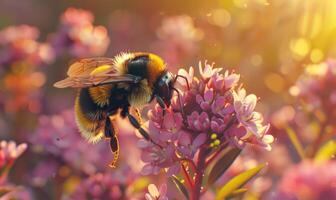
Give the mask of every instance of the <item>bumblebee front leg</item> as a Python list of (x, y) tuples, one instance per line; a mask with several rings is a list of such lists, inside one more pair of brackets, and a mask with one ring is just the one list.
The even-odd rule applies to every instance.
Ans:
[(135, 108), (133, 108), (136, 116), (137, 116), (138, 120), (138, 121), (140, 124), (141, 126), (143, 122), (142, 121), (142, 117), (140, 112), (139, 109)]
[(110, 146), (111, 150), (114, 155), (114, 156), (113, 160), (109, 166), (112, 168), (115, 168), (116, 166), (116, 162), (118, 161), (119, 155), (119, 142), (117, 137), (116, 132), (112, 123), (109, 117), (107, 117), (105, 123), (105, 127), (104, 134), (106, 138), (110, 140)]
[(152, 143), (156, 145), (162, 149), (161, 145), (158, 144), (150, 138), (149, 134), (142, 128), (140, 124), (134, 116), (133, 116), (128, 112), (126, 112), (126, 115), (128, 118), (133, 127), (135, 127), (146, 140), (151, 142)]
[(163, 112), (163, 117), (165, 115), (166, 111), (166, 106), (163, 100), (160, 96), (156, 95), (155, 98), (156, 96), (156, 100), (160, 107), (162, 108)]

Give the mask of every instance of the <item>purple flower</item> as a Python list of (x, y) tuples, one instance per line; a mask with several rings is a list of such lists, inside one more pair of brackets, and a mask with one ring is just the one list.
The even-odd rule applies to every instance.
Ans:
[(182, 161), (187, 160), (191, 162), (195, 162), (195, 155), (202, 149), (210, 148), (210, 151), (216, 151), (217, 147), (228, 144), (234, 145), (238, 147), (242, 147), (246, 144), (250, 143), (270, 149), (270, 145), (273, 141), (273, 136), (266, 134), (270, 125), (263, 125), (262, 115), (254, 110), (256, 103), (256, 95), (250, 95), (246, 96), (245, 91), (242, 89), (237, 92), (235, 88), (238, 82), (240, 76), (238, 74), (226, 72), (221, 75), (222, 68), (213, 69), (213, 65), (205, 64), (204, 69), (200, 63), (199, 70), (201, 78), (195, 77), (193, 68), (190, 68), (188, 72), (183, 69), (178, 72), (187, 78), (190, 86), (190, 90), (186, 88), (185, 80), (179, 80), (181, 97), (184, 113), (186, 116), (184, 124), (179, 101), (177, 96), (173, 97), (171, 107), (166, 110), (166, 115), (164, 116), (161, 108), (157, 105), (148, 114), (149, 120), (146, 124), (152, 139), (160, 145), (162, 149), (158, 146), (144, 140), (140, 140), (139, 145), (142, 149), (142, 159), (145, 163), (143, 170), (144, 174), (158, 174), (161, 169), (165, 169), (168, 175), (178, 174)]
[(145, 199), (148, 200), (168, 200), (168, 197), (166, 196), (167, 190), (167, 185), (165, 184), (161, 185), (159, 189), (153, 184), (149, 184), (151, 185), (148, 185), (148, 193), (145, 194)]
[(188, 119), (188, 124), (190, 128), (196, 131), (206, 132), (209, 128), (210, 126), (210, 120), (208, 114), (206, 112), (202, 112), (200, 115), (198, 112), (195, 111), (191, 113), (192, 114), (188, 116), (187, 121)]
[(175, 147), (173, 144), (162, 142), (158, 143), (163, 147), (163, 149), (143, 139), (141, 139), (138, 143), (138, 147), (142, 149), (141, 159), (146, 163), (141, 172), (144, 175), (154, 174), (158, 174), (160, 172), (161, 168), (167, 168), (167, 171), (169, 171), (171, 175), (174, 174), (178, 173), (179, 169), (179, 165), (177, 164), (176, 163), (178, 159), (177, 155), (175, 153)]

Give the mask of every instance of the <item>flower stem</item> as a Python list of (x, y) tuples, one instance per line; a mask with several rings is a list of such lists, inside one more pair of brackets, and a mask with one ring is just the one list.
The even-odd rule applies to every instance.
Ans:
[(196, 164), (197, 168), (195, 175), (194, 186), (192, 189), (191, 194), (191, 200), (198, 200), (200, 199), (202, 186), (203, 177), (205, 169), (206, 157), (210, 150), (203, 148), (202, 147), (198, 155), (197, 162)]
[(188, 163), (189, 164), (189, 168), (190, 166), (195, 173), (196, 170), (196, 166), (193, 160), (189, 159), (185, 159), (187, 158), (181, 160), (184, 161)]
[(183, 169), (183, 174), (188, 183), (189, 187), (189, 188), (193, 188), (194, 184), (190, 177), (190, 176), (185, 167), (183, 163), (181, 163), (182, 171)]

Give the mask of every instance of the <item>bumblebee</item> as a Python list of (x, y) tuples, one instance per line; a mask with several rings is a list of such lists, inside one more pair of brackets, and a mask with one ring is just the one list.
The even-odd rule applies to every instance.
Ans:
[[(58, 88), (65, 88), (67, 87), (78, 88), (78, 92), (76, 97), (74, 106), (76, 123), (82, 136), (90, 142), (94, 143), (104, 137), (109, 139), (111, 150), (114, 154), (114, 158), (110, 166), (114, 168), (119, 156), (119, 144), (116, 132), (113, 123), (111, 119), (119, 114), (123, 118), (128, 118), (130, 122), (141, 134), (145, 139), (157, 145), (150, 137), (150, 136), (141, 126), (141, 116), (138, 109), (156, 99), (159, 105), (165, 110), (169, 106), (174, 91), (179, 92), (174, 87), (177, 78), (181, 77), (188, 81), (185, 77), (178, 75), (174, 76), (167, 70), (165, 62), (157, 55), (150, 53), (136, 52), (138, 53), (122, 53), (112, 58), (99, 57), (97, 58), (84, 58), (71, 63), (67, 72), (68, 77), (63, 80), (57, 82), (53, 85)], [(135, 108), (136, 117), (130, 113), (130, 108)]]

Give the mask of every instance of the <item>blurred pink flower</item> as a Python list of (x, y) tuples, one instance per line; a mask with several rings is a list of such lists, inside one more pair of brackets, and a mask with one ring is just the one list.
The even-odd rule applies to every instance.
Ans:
[(46, 43), (42, 43), (38, 42), (39, 32), (37, 28), (26, 25), (21, 25), (17, 26), (10, 26), (0, 31), (0, 75), (3, 82), (0, 91), (3, 94), (0, 99), (0, 103), (6, 112), (15, 113), (20, 110), (27, 110), (31, 112), (36, 113), (40, 111), (41, 87), (45, 84), (46, 79), (43, 73), (36, 71), (38, 67), (53, 62), (55, 57), (54, 52), (50, 45)]
[(96, 26), (92, 25), (94, 18), (91, 12), (85, 10), (72, 8), (68, 8), (61, 16), (61, 24), (59, 29), (57, 33), (52, 36), (51, 41), (53, 45), (56, 50), (57, 54), (62, 54), (66, 51), (73, 56), (78, 57), (99, 56), (104, 54), (108, 46), (110, 41), (108, 37), (107, 30), (104, 26)]
[[(117, 170), (113, 171), (107, 171), (103, 173), (98, 173), (84, 179), (77, 186), (74, 191), (68, 196), (63, 199), (103, 199), (109, 200), (120, 199), (140, 199), (136, 197), (144, 195), (143, 191), (134, 191), (133, 186), (136, 187), (135, 185), (131, 185), (137, 180), (137, 175), (132, 172), (129, 167), (122, 167)], [(136, 188), (139, 190), (140, 188)]]
[(42, 187), (46, 185), (48, 180), (57, 176), (58, 170), (60, 166), (60, 163), (52, 159), (44, 159), (43, 161), (39, 162), (35, 168), (32, 171), (30, 175), (32, 185), (36, 186), (37, 187)]
[(315, 110), (320, 109), (324, 112), (334, 117), (330, 117), (331, 120), (335, 118), (336, 112), (333, 108), (335, 107), (336, 103), (335, 98), (336, 90), (334, 86), (336, 83), (336, 60), (329, 59), (327, 61), (317, 64), (308, 65), (305, 69), (304, 73), (299, 77), (294, 86), (290, 87), (290, 93), (294, 96), (300, 98), (305, 104), (306, 108), (310, 111), (317, 111)]
[(184, 81), (180, 80), (183, 108), (186, 115), (185, 123), (184, 123), (179, 102), (177, 96), (174, 96), (172, 100), (172, 106), (166, 110), (165, 116), (163, 116), (162, 109), (157, 105), (149, 111), (148, 115), (149, 119), (147, 126), (152, 137), (163, 149), (144, 140), (140, 140), (139, 145), (142, 150), (142, 159), (145, 163), (143, 170), (146, 174), (158, 174), (161, 168), (166, 169), (168, 176), (179, 173), (180, 168), (180, 161), (187, 159), (193, 161), (195, 156), (199, 150), (208, 148), (215, 149), (219, 146), (229, 144), (241, 147), (248, 143), (253, 144), (270, 149), (270, 145), (273, 141), (273, 136), (266, 135), (269, 125), (263, 125), (262, 115), (254, 111), (256, 103), (256, 99), (255, 95), (249, 95), (246, 97), (245, 90), (240, 89), (237, 94), (235, 88), (239, 79), (239, 74), (226, 72), (220, 75), (221, 68), (214, 69), (212, 65), (205, 64), (204, 69), (200, 64), (199, 69), (201, 78), (194, 77), (194, 69), (190, 67), (189, 72), (182, 69), (178, 73), (187, 77), (191, 89), (188, 91)]
[[(39, 119), (36, 132), (27, 139), (34, 145), (33, 148), (35, 152), (43, 154), (50, 157), (51, 156), (55, 158), (56, 163), (63, 164), (65, 163), (74, 168), (82, 171), (88, 174), (91, 174), (96, 172), (105, 170), (109, 162), (112, 157), (106, 156), (111, 154), (107, 144), (102, 142), (97, 144), (91, 144), (81, 137), (78, 131), (73, 114), (73, 110), (66, 110), (58, 114), (47, 116), (43, 115), (39, 117)], [(90, 151), (86, 150), (90, 147)]]
[(165, 60), (172, 66), (174, 66), (181, 62), (180, 60), (192, 55), (197, 51), (198, 47), (198, 43), (203, 37), (203, 31), (200, 29), (195, 27), (193, 20), (190, 16), (184, 15), (178, 16), (172, 16), (164, 18), (161, 25), (157, 31), (158, 41), (154, 43), (154, 48), (158, 50)]
[(70, 28), (74, 26), (84, 26), (92, 24), (94, 20), (94, 17), (92, 13), (86, 10), (73, 8), (69, 8), (62, 14), (61, 19), (61, 23), (64, 25), (69, 27)]
[(161, 185), (159, 189), (153, 184), (149, 184), (151, 185), (148, 185), (148, 193), (145, 194), (145, 199), (148, 200), (168, 200), (168, 197), (166, 196), (167, 190), (167, 185), (165, 184)]
[(287, 170), (283, 176), (278, 189), (279, 189), (276, 199), (291, 199), (289, 200), (300, 199), (314, 200), (323, 199), (336, 199), (336, 161), (330, 161), (325, 163), (319, 164), (314, 163), (310, 161), (306, 161), (292, 167)]
[(27, 144), (25, 143), (24, 143), (17, 145), (14, 141), (10, 141), (8, 142), (3, 140), (3, 141), (0, 142), (0, 168), (6, 167), (7, 166), (11, 166), (14, 162), (27, 148)]
[(17, 26), (11, 26), (7, 27), (0, 31), (0, 66), (4, 66), (7, 68), (11, 67), (15, 67), (14, 64), (22, 63), (31, 67), (36, 67), (39, 65), (52, 62), (54, 59), (54, 53), (52, 49), (49, 44), (45, 43), (41, 43), (37, 41), (39, 36), (39, 32), (37, 28), (27, 25), (21, 25)]

